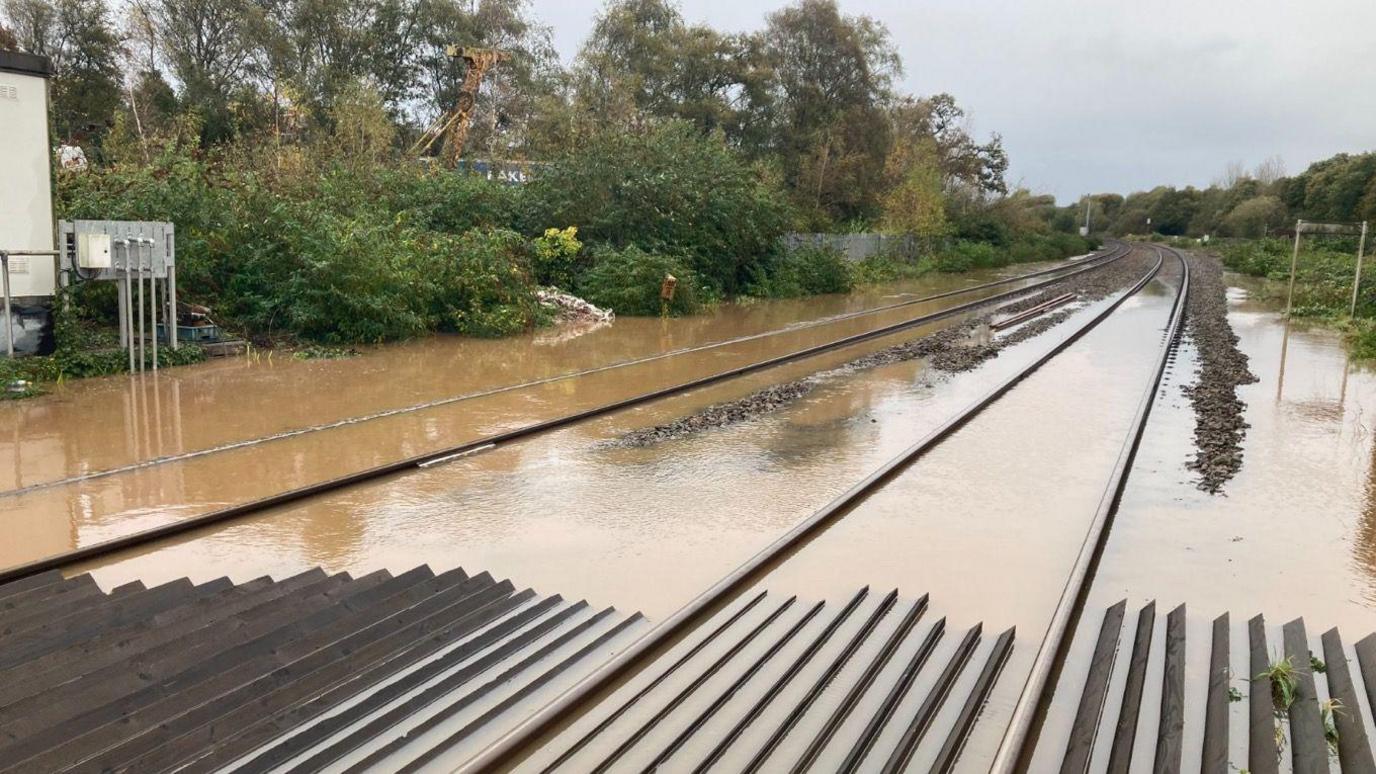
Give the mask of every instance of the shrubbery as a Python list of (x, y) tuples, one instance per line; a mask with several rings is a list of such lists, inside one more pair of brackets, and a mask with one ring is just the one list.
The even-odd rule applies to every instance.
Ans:
[[(1294, 313), (1303, 316), (1345, 315), (1349, 311), (1356, 258), (1356, 244), (1340, 239), (1315, 239), (1304, 244), (1297, 263), (1294, 303)], [(1220, 247), (1224, 265), (1240, 273), (1281, 281), (1288, 281), (1294, 243), (1287, 239), (1261, 239), (1226, 243)], [(1357, 312), (1360, 317), (1376, 314), (1376, 297), (1370, 278), (1364, 279), (1363, 291), (1358, 298)], [(1283, 299), (1286, 288), (1277, 284), (1272, 290), (1276, 297)]]
[[(1084, 252), (1083, 240), (1068, 234), (1023, 235), (1002, 246), (960, 239), (931, 259), (911, 263), (880, 258), (853, 265), (832, 250), (782, 250), (780, 240), (792, 217), (781, 186), (716, 137), (671, 121), (643, 133), (610, 132), (590, 137), (581, 148), (533, 171), (533, 182), (517, 187), (438, 169), (420, 162), (361, 159), (319, 147), (281, 150), (224, 145), (204, 152), (191, 143), (170, 140), (154, 158), (60, 173), (59, 217), (173, 221), (177, 228), (179, 291), (184, 299), (210, 306), (221, 324), (263, 340), (296, 339), (339, 345), (396, 340), (443, 330), (478, 336), (506, 335), (541, 324), (546, 318), (533, 293), (545, 284), (571, 289), (623, 315), (660, 314), (659, 288), (665, 272), (679, 277), (678, 293), (668, 312), (684, 315), (718, 298), (739, 293), (788, 297), (849, 291), (855, 284), (915, 276), (931, 268), (959, 271)], [(109, 287), (82, 287), (76, 298), (90, 317), (114, 319)], [(1012, 231), (995, 217), (967, 221), (965, 229), (1005, 240)]]
[(678, 279), (674, 297), (665, 311), (672, 315), (692, 314), (700, 308), (700, 281), (694, 272), (680, 261), (662, 254), (647, 253), (633, 245), (622, 249), (607, 247), (595, 249), (591, 258), (591, 268), (581, 275), (576, 286), (578, 294), (596, 305), (615, 310), (618, 314), (648, 316), (661, 314), (660, 289), (666, 274)]
[(673, 121), (641, 135), (606, 131), (547, 167), (525, 189), (527, 230), (558, 224), (576, 224), (583, 239), (620, 248), (634, 245), (648, 252), (683, 256), (702, 282), (725, 294), (736, 293), (750, 278), (755, 265), (773, 254), (791, 219), (783, 192), (716, 137), (705, 137), (694, 126)]
[(849, 292), (856, 283), (855, 267), (839, 252), (830, 248), (806, 246), (786, 252), (782, 251), (769, 263), (761, 267), (756, 277), (749, 285), (751, 295), (777, 297), (794, 297), (823, 294)]

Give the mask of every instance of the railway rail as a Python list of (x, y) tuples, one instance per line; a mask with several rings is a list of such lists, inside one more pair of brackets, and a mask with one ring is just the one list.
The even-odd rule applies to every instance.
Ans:
[[(1120, 242), (1115, 247), (1094, 258), (1029, 274), (883, 307), (893, 308), (995, 288), (1032, 277), (1049, 276), (1036, 282), (845, 337), (576, 412), (343, 475), (254, 500), (211, 511), (0, 570), (0, 584), (77, 562), (148, 544), (152, 542), (391, 475), (430, 467), (616, 412), (891, 335), (1027, 295), (1067, 279), (1111, 265), (1129, 255), (1132, 248)], [(705, 346), (724, 346), (726, 342)]]
[[(1063, 631), (1083, 600), (1083, 591), (1144, 430), (1151, 403), (1181, 328), (1189, 267), (1178, 253), (1157, 250), (1157, 262), (1139, 281), (1045, 353), (998, 384), (854, 486), (798, 524), (655, 627), (585, 679), (526, 720), (519, 728), (467, 761), (460, 770), (476, 772), (503, 768), (520, 759), (533, 743), (595, 707), (617, 683), (658, 664), (659, 655), (724, 609), (748, 584), (759, 579), (767, 569), (795, 551), (822, 528), (845, 516), (873, 493), (1041, 367), (1103, 322), (1124, 302), (1148, 285), (1160, 272), (1168, 254), (1180, 263), (1182, 275), (1157, 363), (1101, 503), (1071, 574), (1042, 648), (1051, 659), (1063, 649)], [(1002, 633), (959, 717), (972, 719), (996, 676), (1014, 633)], [(1039, 659), (1013, 723), (1024, 724), (1022, 705), (1035, 705), (1043, 696), (1047, 666)], [(946, 738), (941, 759), (953, 764), (963, 738)], [(1012, 726), (1004, 746), (1017, 751), (1025, 735)], [(896, 770), (907, 763), (904, 757), (887, 767)]]
[[(320, 709), (305, 731), (237, 753), (220, 750), (212, 760), (248, 771), (265, 770), (260, 764), (311, 761), (309, 768), (343, 760), (353, 771), (377, 765), (415, 772), (440, 763), (449, 770), (483, 771), (510, 765), (555, 728), (589, 712), (624, 680), (651, 676), (651, 686), (612, 708), (611, 719), (631, 719), (628, 738), (597, 739), (611, 723), (600, 723), (550, 766), (565, 764), (582, 749), (595, 750), (600, 771), (623, 759), (657, 767), (685, 749), (713, 722), (730, 731), (713, 742), (699, 770), (731, 753), (733, 743), (751, 751), (746, 770), (773, 768), (781, 739), (802, 721), (821, 724), (791, 768), (804, 771), (832, 752), (840, 725), (860, 719), (859, 698), (874, 686), (885, 686), (886, 697), (853, 747), (844, 751), (842, 770), (857, 770), (882, 759), (884, 771), (902, 771), (930, 735), (936, 770), (948, 770), (955, 762), (1014, 644), (1015, 632), (1006, 630), (987, 642), (981, 625), (944, 640), (944, 620), (924, 623), (927, 597), (902, 598), (897, 590), (876, 599), (864, 589), (824, 616), (825, 601), (799, 604), (793, 597), (763, 604), (765, 592), (746, 600), (740, 592), (828, 525), (846, 516), (867, 498), (1113, 314), (1115, 310), (1157, 278), (1168, 258), (1179, 260), (1182, 275), (1155, 368), (1055, 612), (1000, 749), (996, 771), (1012, 770), (1026, 743), (1026, 726), (1045, 697), (1083, 604), (1086, 591), (1181, 326), (1189, 269), (1178, 253), (1157, 249), (1155, 264), (1137, 282), (1097, 310), (1062, 339), (711, 586), (699, 596), (573, 682), (571, 665), (590, 658), (619, 628), (583, 641), (569, 633), (558, 647), (529, 635), (505, 645), (489, 636), (491, 652), (533, 670), (552, 657), (568, 688), (551, 700), (528, 706), (546, 679), (538, 674), (456, 731), (451, 728), (477, 699), (465, 691), (456, 699), (437, 694), (415, 674), (438, 674), (447, 655), (461, 674), (476, 655), (461, 636), (436, 656), (393, 655), (387, 658), (415, 666), (377, 668), (379, 687), (354, 686), (358, 699), (339, 689), (353, 727)], [(92, 546), (0, 573), (0, 599), (55, 586), (53, 569), (404, 469), (430, 464), (672, 394), (808, 356), (796, 352), (642, 396), (352, 476)], [(648, 717), (634, 708), (637, 698), (670, 685), (662, 675), (704, 686), (750, 642), (765, 649), (740, 678), (720, 686), (721, 693), (664, 747), (638, 748), (668, 712), (690, 709), (683, 701)], [(773, 655), (806, 644), (788, 669), (739, 716), (721, 711)], [(846, 346), (1037, 290), (1034, 285), (811, 348), (809, 355)], [(846, 696), (837, 707), (823, 707), (815, 701), (857, 653), (864, 651), (864, 667), (847, 671)], [(476, 730), (504, 713), (500, 738), (457, 761), (444, 756), (453, 745), (491, 739)], [(214, 743), (216, 727), (177, 716), (184, 732)], [(132, 595), (168, 595), (155, 589), (117, 589), (109, 595), (127, 606)], [(928, 733), (951, 696), (959, 697), (941, 733)], [(198, 598), (231, 595), (232, 590), (213, 583), (197, 589)], [(1127, 251), (1040, 284), (1045, 285), (1122, 258)], [(679, 656), (667, 671), (656, 670), (667, 653)], [(798, 703), (775, 700), (807, 687)], [(217, 703), (202, 697), (198, 712), (212, 712)], [(375, 698), (380, 692), (398, 699), (390, 706)], [(918, 703), (915, 718), (897, 710)], [(157, 747), (139, 748), (139, 754), (156, 757)], [(940, 667), (934, 679), (924, 667), (930, 662)], [(758, 722), (782, 714), (780, 726)], [(299, 714), (295, 706), (282, 706), (283, 716)], [(180, 755), (200, 755), (184, 742)], [(344, 659), (350, 649), (331, 646)], [(476, 628), (463, 637), (486, 637)]]
[[(1086, 268), (1100, 266), (1125, 255), (1128, 249), (1122, 242), (1115, 242), (1112, 247), (1079, 261), (966, 287), (814, 320), (803, 324), (669, 351), (502, 386), (284, 431), (181, 453), (160, 456), (127, 464), (0, 491), (0, 499), (184, 461), (329, 430), (432, 409), (597, 374), (815, 328), (935, 301), (963, 296), (1059, 273), (1061, 279), (1077, 274)], [(1045, 283), (1039, 283), (1025, 290), (1033, 290)]]

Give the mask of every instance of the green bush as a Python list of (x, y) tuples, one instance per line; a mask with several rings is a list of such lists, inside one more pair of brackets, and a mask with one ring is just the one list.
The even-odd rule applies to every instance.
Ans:
[[(1349, 311), (1356, 258), (1356, 246), (1344, 240), (1315, 238), (1303, 244), (1297, 263), (1293, 312), (1297, 316), (1325, 316), (1345, 314)], [(1286, 239), (1235, 240), (1220, 246), (1224, 266), (1244, 274), (1271, 279), (1277, 283), (1268, 290), (1272, 298), (1284, 299), (1288, 281), (1293, 252), (1293, 241)], [(1362, 317), (1376, 315), (1376, 289), (1369, 278), (1364, 278), (1362, 290), (1358, 297), (1357, 314)]]
[(533, 268), (537, 282), (542, 285), (569, 288), (573, 287), (574, 279), (583, 267), (580, 260), (580, 255), (583, 245), (577, 238), (577, 227), (571, 226), (564, 229), (548, 228), (542, 236), (534, 240)]
[(823, 294), (849, 292), (855, 285), (854, 268), (840, 252), (830, 248), (807, 246), (791, 250), (782, 251), (764, 268), (759, 271), (749, 287), (751, 295), (771, 297), (796, 297)]
[(991, 244), (966, 240), (957, 240), (947, 248), (938, 252), (934, 260), (934, 264), (938, 271), (953, 273), (968, 271), (974, 269), (995, 267), (1007, 264), (1006, 254)]
[(433, 250), (439, 262), (435, 276), (433, 302), (441, 330), (476, 336), (489, 337), (508, 335), (535, 327), (549, 318), (534, 296), (528, 268), (529, 243), (517, 233), (507, 230), (475, 231), (456, 237), (446, 236), (436, 239)]
[(700, 308), (698, 278), (684, 263), (666, 255), (648, 253), (631, 245), (623, 249), (601, 248), (593, 251), (591, 268), (580, 276), (577, 287), (579, 295), (597, 305), (627, 316), (653, 316), (661, 313), (660, 288), (666, 273), (678, 279), (675, 295), (667, 310), (672, 315), (692, 314)]
[(917, 278), (929, 273), (937, 267), (931, 258), (911, 259), (899, 256), (882, 254), (869, 257), (853, 265), (854, 282), (858, 285), (886, 283)]
[[(534, 299), (527, 243), (517, 233), (501, 228), (516, 217), (516, 195), (507, 187), (476, 178), (412, 165), (322, 163), (280, 168), (239, 149), (225, 149), (206, 158), (174, 150), (144, 166), (115, 165), (61, 177), (59, 208), (62, 217), (173, 221), (177, 228), (179, 291), (183, 299), (209, 305), (220, 323), (254, 336), (297, 338), (335, 344), (403, 339), (442, 329), (477, 335), (502, 335), (539, 323), (541, 310)], [(80, 297), (93, 311), (113, 320), (109, 296), (93, 289)]]
[(636, 246), (647, 253), (681, 255), (704, 283), (727, 293), (735, 293), (753, 274), (758, 263), (772, 256), (790, 218), (783, 194), (718, 137), (708, 137), (687, 123), (669, 123), (642, 134), (608, 130), (539, 172), (527, 188), (526, 232), (557, 224), (576, 224), (584, 240), (618, 247)]

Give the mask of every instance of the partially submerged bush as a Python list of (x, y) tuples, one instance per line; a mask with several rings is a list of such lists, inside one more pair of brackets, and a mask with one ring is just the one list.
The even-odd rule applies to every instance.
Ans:
[(855, 286), (854, 268), (839, 251), (826, 247), (804, 246), (792, 250), (782, 251), (761, 271), (749, 287), (753, 295), (777, 297), (794, 297), (823, 294), (848, 292)]
[(582, 267), (579, 260), (583, 244), (577, 238), (577, 227), (571, 226), (565, 229), (551, 228), (547, 229), (542, 236), (535, 239), (533, 243), (534, 250), (533, 261), (536, 280), (541, 285), (569, 288), (573, 287), (574, 277)]
[(661, 313), (660, 288), (666, 275), (673, 275), (678, 280), (674, 297), (666, 307), (670, 315), (692, 314), (700, 307), (698, 280), (694, 272), (678, 260), (666, 255), (647, 253), (633, 246), (622, 249), (602, 248), (594, 251), (591, 268), (580, 277), (577, 288), (580, 296), (600, 307), (609, 308), (622, 316), (653, 316)]
[(756, 263), (772, 254), (790, 219), (782, 193), (719, 138), (705, 136), (691, 125), (672, 122), (642, 134), (608, 130), (540, 172), (526, 190), (529, 229), (543, 228), (553, 223), (576, 223), (584, 239), (621, 248), (633, 245), (649, 253), (681, 255), (704, 283), (731, 294), (740, 288)]
[(547, 320), (548, 314), (535, 298), (527, 264), (528, 243), (517, 233), (505, 229), (489, 232), (471, 231), (459, 237), (444, 237), (436, 247), (440, 262), (434, 288), (434, 306), (441, 330), (486, 337), (507, 335), (531, 328)]

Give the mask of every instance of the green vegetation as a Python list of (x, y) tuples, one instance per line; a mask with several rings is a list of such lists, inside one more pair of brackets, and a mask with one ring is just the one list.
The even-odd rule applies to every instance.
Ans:
[[(32, 384), (24, 391), (0, 393), (6, 399), (29, 397), (43, 393), (42, 383), (59, 383), (68, 379), (108, 375), (128, 372), (128, 351), (119, 346), (117, 333), (112, 329), (82, 317), (77, 305), (71, 305), (69, 312), (62, 312), (63, 305), (60, 298), (55, 308), (57, 349), (52, 355), (43, 357), (0, 358), (0, 390), (18, 379)], [(164, 347), (158, 348), (157, 363), (160, 368), (182, 365), (203, 361), (206, 356), (202, 348), (187, 345), (175, 350)], [(153, 355), (151, 348), (145, 351), (145, 364), (151, 368)]]
[[(711, 292), (710, 287), (703, 286), (699, 277), (681, 261), (662, 254), (648, 253), (633, 245), (621, 249), (606, 247), (593, 252), (591, 268), (578, 279), (576, 287), (580, 295), (596, 305), (629, 315), (654, 316), (664, 311), (672, 315), (692, 314), (700, 308), (702, 294)], [(661, 306), (660, 289), (666, 275), (671, 275), (678, 280), (673, 300), (666, 306)]]
[(1268, 668), (1254, 678), (1256, 680), (1268, 680), (1274, 708), (1278, 711), (1288, 710), (1295, 700), (1298, 687), (1298, 680), (1292, 660), (1288, 655), (1271, 663)]
[[(1121, 235), (1152, 233), (1150, 238), (1185, 247), (1197, 247), (1199, 238), (1207, 236), (1230, 270), (1276, 281), (1263, 291), (1271, 300), (1285, 300), (1294, 244), (1294, 226), (1297, 220), (1350, 225), (1366, 220), (1376, 227), (1376, 152), (1341, 154), (1314, 163), (1298, 175), (1286, 176), (1278, 159), (1267, 160), (1250, 173), (1239, 164), (1230, 164), (1221, 179), (1205, 189), (1160, 187), (1124, 197), (1116, 194), (1095, 195), (1088, 200), (1093, 221), (1108, 232)], [(1376, 358), (1376, 289), (1365, 267), (1354, 314), (1349, 315), (1358, 241), (1355, 235), (1309, 234), (1303, 234), (1298, 258), (1292, 314), (1341, 328), (1347, 335), (1355, 357)], [(1062, 208), (1052, 220), (1060, 224), (1083, 216), (1084, 201), (1077, 207)], [(1376, 242), (1375, 227), (1367, 244), (1368, 268)]]
[[(260, 343), (295, 342), (305, 357), (333, 356), (341, 347), (445, 332), (500, 337), (544, 324), (549, 315), (534, 298), (539, 286), (559, 285), (624, 315), (690, 314), (720, 299), (750, 294), (794, 297), (847, 291), (860, 284), (1063, 257), (1090, 249), (1050, 198), (1007, 189), (1008, 159), (997, 133), (979, 141), (951, 95), (911, 96), (894, 90), (902, 64), (887, 29), (867, 16), (842, 14), (834, 0), (800, 0), (770, 15), (760, 31), (732, 35), (687, 22), (668, 0), (609, 0), (573, 66), (565, 69), (524, 1), (290, 0), (271, 6), (237, 0), (150, 0), (116, 11), (97, 0), (1, 0), (0, 48), (20, 48), (54, 58), (54, 127), (60, 141), (83, 146), (90, 168), (58, 173), (58, 217), (173, 221), (176, 225), (180, 297), (212, 308), (217, 322)], [(475, 108), (463, 171), (447, 171), (406, 151), (423, 129), (455, 104), (466, 65), (445, 55), (445, 44), (499, 46), (513, 57), (493, 70)], [(908, 236), (923, 247), (914, 260), (881, 255), (854, 265), (828, 250), (783, 250), (786, 231), (871, 231)], [(74, 319), (97, 336), (114, 321), (114, 288), (91, 282), (73, 290)], [(43, 380), (122, 368), (74, 335)], [(679, 279), (673, 301), (662, 305), (659, 286), (667, 273)], [(471, 172), (521, 173), (524, 184), (506, 184)]]

